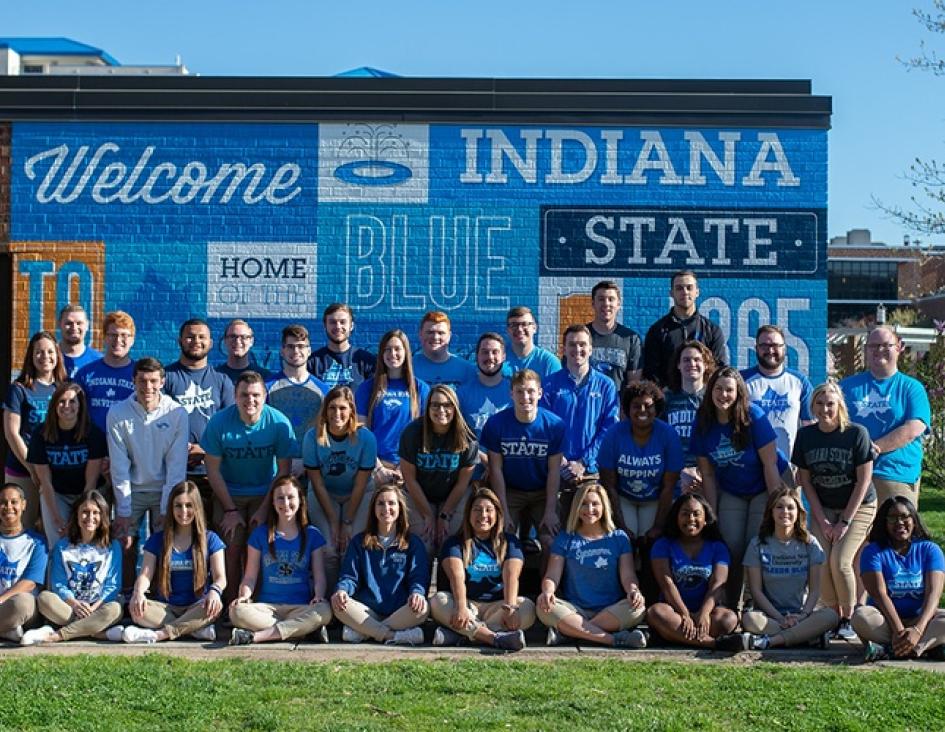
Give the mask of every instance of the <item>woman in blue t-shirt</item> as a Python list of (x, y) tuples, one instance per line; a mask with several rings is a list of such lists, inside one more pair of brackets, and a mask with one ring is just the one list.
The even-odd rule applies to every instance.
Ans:
[[(239, 645), (302, 638), (318, 630), (323, 643), (328, 641), (325, 625), (331, 620), (331, 610), (326, 599), (326, 581), (323, 556), (324, 538), (316, 527), (309, 525), (304, 488), (293, 475), (277, 478), (272, 487), (272, 508), (266, 525), (257, 526), (249, 537), (245, 570), (236, 599), (230, 604), (230, 617), (234, 626), (229, 645)], [(255, 590), (257, 601), (251, 602)]]
[[(189, 635), (198, 640), (213, 641), (217, 637), (212, 624), (222, 611), (222, 594), (226, 586), (224, 554), (225, 545), (215, 532), (207, 530), (200, 493), (195, 482), (188, 480), (176, 485), (170, 492), (163, 531), (153, 533), (144, 546), (142, 567), (128, 604), (132, 620), (138, 624), (125, 627), (122, 638), (126, 643), (154, 643)], [(145, 597), (149, 589), (153, 589), (153, 598)]]
[(82, 387), (73, 382), (67, 381), (59, 385), (53, 393), (45, 420), (34, 432), (28, 449), (27, 462), (34, 471), (39, 485), (43, 525), (49, 546), (54, 546), (65, 533), (67, 519), (76, 500), (85, 493), (96, 488), (102, 471), (103, 459), (108, 455), (105, 435), (90, 420), (86, 395)]
[(673, 490), (683, 466), (681, 444), (677, 433), (669, 424), (655, 417), (662, 412), (664, 401), (663, 392), (652, 382), (642, 381), (628, 385), (621, 395), (621, 407), (625, 419), (607, 429), (603, 437), (598, 457), (602, 484), (607, 488), (614, 510), (615, 524), (633, 538), (648, 541), (658, 537), (672, 501)]
[(738, 622), (737, 614), (723, 605), (722, 596), (728, 574), (729, 552), (721, 538), (713, 510), (704, 497), (698, 494), (682, 495), (674, 501), (664, 525), (662, 537), (655, 542), (650, 555), (654, 574), (660, 589), (660, 599), (646, 611), (649, 627), (667, 641), (692, 646), (722, 650), (744, 650), (747, 638), (733, 632)]
[(25, 632), (20, 645), (57, 642), (92, 636), (115, 641), (120, 641), (123, 627), (116, 624), (122, 616), (122, 607), (117, 598), (120, 589), (122, 553), (119, 541), (110, 538), (109, 506), (99, 491), (93, 490), (85, 494), (75, 503), (69, 516), (66, 535), (55, 545), (49, 560), (49, 589), (39, 593), (38, 606), (41, 614), (60, 629), (47, 625)]
[(646, 647), (646, 637), (641, 630), (629, 630), (639, 624), (645, 613), (645, 601), (634, 570), (633, 550), (627, 534), (615, 526), (606, 489), (597, 482), (586, 482), (576, 493), (564, 531), (555, 536), (537, 604), (538, 618), (549, 628), (547, 645), (557, 645), (561, 635), (609, 646), (639, 648)]
[(421, 645), (424, 639), (421, 626), (429, 615), (429, 606), (426, 598), (430, 574), (426, 551), (420, 538), (410, 533), (408, 511), (401, 484), (380, 486), (372, 496), (367, 526), (364, 532), (355, 536), (349, 544), (341, 566), (339, 579), (331, 603), (334, 614), (344, 625), (342, 637), (343, 642), (358, 643), (370, 638), (380, 642), (399, 645)]
[(729, 607), (736, 608), (740, 603), (743, 583), (742, 560), (748, 541), (758, 533), (767, 500), (767, 492), (778, 489), (782, 485), (776, 443), (776, 434), (761, 409), (750, 403), (745, 384), (739, 372), (731, 367), (723, 367), (713, 374), (706, 387), (706, 396), (699, 409), (691, 445), (703, 478), (703, 494), (717, 514), (720, 533), (731, 554), (726, 593)]
[(524, 632), (535, 622), (535, 607), (532, 601), (518, 595), (519, 580), (524, 562), (524, 557), (517, 537), (504, 531), (504, 516), (500, 501), (493, 491), (485, 487), (475, 487), (465, 505), (461, 531), (448, 539), (442, 550), (440, 561), (451, 591), (440, 591), (431, 599), (431, 613), (440, 626), (435, 632), (432, 645), (443, 646), (458, 645), (463, 637), (471, 641), (505, 650), (516, 651), (525, 647)]
[(339, 558), (344, 552), (352, 535), (363, 530), (366, 524), (370, 494), (373, 489), (371, 475), (377, 461), (377, 442), (372, 432), (358, 423), (354, 395), (349, 387), (340, 385), (332, 388), (323, 400), (314, 425), (304, 436), (302, 447), (303, 460), (313, 491), (314, 501), (309, 502), (309, 519), (319, 530), (327, 542), (324, 552), (327, 587), (332, 588), (337, 579)]
[[(860, 570), (863, 583), (869, 595), (869, 604), (858, 608), (854, 613), (852, 623), (854, 630), (865, 643), (865, 661), (873, 661), (892, 656), (899, 658), (920, 657), (945, 645), (945, 611), (939, 609), (945, 578), (945, 558), (939, 546), (931, 540), (914, 504), (906, 496), (895, 496), (886, 500), (878, 511), (870, 536), (870, 542), (862, 553)], [(942, 656), (939, 649), (935, 656)]]
[(373, 432), (377, 441), (379, 463), (374, 480), (379, 484), (398, 482), (402, 479), (399, 467), (399, 441), (404, 428), (421, 414), (429, 392), (429, 385), (414, 376), (409, 340), (402, 330), (395, 329), (385, 333), (380, 341), (374, 377), (361, 383), (356, 392), (356, 401), (359, 420)]
[(9, 447), (5, 470), (5, 481), (20, 486), (26, 497), (26, 506), (23, 518), (23, 526), (32, 531), (40, 514), (39, 484), (27, 461), (28, 446), (33, 432), (45, 420), (49, 403), (57, 384), (64, 382), (67, 377), (59, 347), (53, 335), (46, 331), (39, 331), (31, 337), (26, 349), (20, 374), (10, 386), (3, 408), (3, 427), (6, 440)]

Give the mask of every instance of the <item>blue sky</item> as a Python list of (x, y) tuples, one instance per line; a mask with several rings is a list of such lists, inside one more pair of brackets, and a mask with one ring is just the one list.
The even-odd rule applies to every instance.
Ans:
[[(833, 96), (834, 109), (829, 168), (829, 235), (861, 227), (872, 229), (875, 241), (900, 242), (905, 231), (871, 205), (871, 195), (890, 203), (907, 204), (913, 189), (902, 177), (914, 157), (945, 159), (945, 78), (907, 70), (896, 59), (915, 55), (923, 38), (931, 49), (945, 50), (945, 36), (930, 35), (911, 14), (912, 3), (869, 0), (766, 2), (739, 0), (711, 3), (687, 0), (659, 3), (638, 1), (476, 0), (329, 3), (316, 0), (280, 0), (267, 3), (211, 0), (167, 0), (150, 4), (110, 0), (82, 3), (49, 0), (41, 3), (20, 3), (5, 12), (0, 34), (12, 36), (65, 36), (103, 48), (124, 64), (172, 64), (178, 53), (191, 71), (205, 75), (331, 75), (356, 66), (374, 66), (406, 76), (812, 79), (814, 94)], [(931, 0), (915, 0), (915, 6), (931, 8)]]

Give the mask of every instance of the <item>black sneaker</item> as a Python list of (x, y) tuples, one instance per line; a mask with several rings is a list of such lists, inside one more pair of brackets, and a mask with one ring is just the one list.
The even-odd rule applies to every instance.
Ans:
[(525, 639), (523, 630), (516, 631), (496, 632), (494, 636), (493, 646), (498, 649), (508, 651), (519, 651), (525, 648)]
[(229, 645), (235, 646), (242, 645), (252, 644), (254, 633), (248, 630), (240, 628), (234, 628), (229, 641)]
[(920, 660), (938, 661), (938, 662), (945, 661), (945, 646), (939, 645), (924, 652), (920, 658)]
[(886, 646), (870, 641), (868, 641), (864, 647), (864, 662), (869, 663), (888, 659), (890, 657), (891, 653), (890, 649)]
[(750, 634), (746, 633), (734, 633), (719, 637), (716, 641), (715, 646), (715, 650), (734, 652), (744, 651), (749, 649), (750, 641)]

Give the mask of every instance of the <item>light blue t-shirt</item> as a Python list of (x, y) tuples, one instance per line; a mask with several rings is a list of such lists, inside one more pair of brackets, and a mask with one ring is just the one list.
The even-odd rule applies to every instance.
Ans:
[(32, 594), (38, 594), (40, 586), (44, 584), (48, 557), (45, 539), (35, 532), (28, 530), (14, 536), (0, 535), (0, 593), (6, 592), (22, 579), (33, 581), (37, 585)]
[[(868, 370), (842, 380), (840, 384), (848, 408), (851, 420), (866, 427), (873, 442), (910, 420), (920, 420), (928, 428), (931, 422), (930, 404), (925, 387), (916, 379), (898, 371), (887, 379), (875, 379)], [(921, 435), (899, 449), (876, 456), (873, 465), (873, 476), (899, 482), (915, 483), (921, 475), (923, 452)]]
[(482, 430), (481, 443), (486, 450), (502, 455), (502, 470), (507, 489), (532, 492), (545, 490), (548, 476), (549, 457), (562, 453), (565, 428), (561, 419), (549, 411), (539, 407), (535, 420), (531, 422), (521, 422), (515, 417), (514, 408), (510, 407), (493, 415)]
[[(670, 575), (686, 607), (691, 611), (697, 611), (703, 604), (713, 570), (716, 564), (728, 566), (730, 562), (730, 554), (723, 541), (706, 540), (695, 558), (690, 557), (683, 549), (677, 540), (663, 537), (655, 542), (650, 554), (651, 561), (659, 559), (668, 560)], [(660, 597), (661, 601), (667, 600), (661, 593)]]
[(614, 425), (604, 434), (598, 459), (601, 468), (616, 471), (618, 493), (634, 501), (653, 501), (659, 498), (664, 472), (680, 473), (683, 466), (682, 448), (676, 431), (668, 424), (660, 420), (654, 420), (652, 432), (647, 443), (641, 447), (634, 439), (630, 422), (625, 420)]
[[(152, 579), (152, 586), (156, 599), (177, 606), (189, 606), (200, 600), (202, 595), (195, 594), (194, 587), (193, 545), (182, 553), (172, 547), (170, 573), (170, 595), (165, 597), (158, 592), (157, 583)], [(215, 532), (207, 530), (207, 554), (206, 558), (207, 574), (207, 588), (211, 582), (210, 557), (226, 548), (225, 544)], [(151, 535), (143, 548), (158, 559), (158, 569), (154, 577), (158, 576), (160, 562), (163, 552), (164, 531), (158, 531)]]
[(562, 556), (565, 560), (562, 582), (559, 591), (562, 598), (585, 610), (600, 610), (620, 601), (626, 594), (620, 582), (619, 565), (620, 557), (633, 551), (629, 538), (623, 530), (618, 529), (599, 538), (589, 539), (577, 533), (560, 532), (555, 538), (551, 550), (551, 554)]
[(767, 376), (756, 366), (741, 372), (746, 385), (750, 402), (760, 407), (777, 435), (777, 446), (787, 457), (792, 454), (794, 442), (802, 421), (811, 421), (810, 402), (813, 389), (808, 377), (796, 370), (786, 367), (777, 376)]
[(494, 414), (512, 404), (510, 380), (505, 377), (499, 384), (492, 386), (484, 386), (477, 376), (462, 385), (457, 391), (461, 412), (468, 425), (479, 437), (486, 422)]
[[(862, 552), (860, 569), (861, 573), (876, 572), (881, 574), (888, 594), (899, 616), (903, 621), (920, 615), (925, 596), (925, 574), (932, 571), (945, 572), (945, 558), (942, 551), (938, 545), (928, 540), (918, 540), (912, 542), (904, 557), (891, 547), (883, 547), (873, 541)], [(872, 596), (868, 604), (875, 605)]]
[(434, 363), (421, 351), (413, 356), (413, 366), (415, 377), (431, 386), (438, 384), (446, 384), (456, 390), (458, 386), (476, 377), (476, 365), (451, 353), (446, 362), (440, 363)]
[(308, 430), (303, 439), (302, 455), (305, 468), (320, 470), (327, 492), (335, 496), (346, 497), (351, 495), (358, 470), (373, 470), (377, 456), (377, 442), (371, 431), (364, 427), (358, 427), (354, 439), (337, 440), (328, 432), (328, 445), (318, 444), (315, 428)]
[[(372, 414), (368, 414), (369, 404), (375, 376), (359, 385), (355, 397), (358, 414), (368, 418), (370, 428), (376, 438), (378, 454), (381, 459), (395, 464), (399, 463), (399, 448), (400, 436), (406, 426), (412, 421), (410, 399), (406, 382), (402, 379), (390, 379), (386, 390), (379, 398)], [(426, 382), (415, 378), (419, 403), (417, 413), (422, 415), (430, 389)]]
[(84, 366), (103, 357), (102, 353), (90, 347), (86, 347), (82, 354), (76, 358), (63, 353), (63, 363), (66, 373), (69, 378), (74, 380), (76, 373)]
[(221, 458), (221, 473), (232, 496), (258, 496), (265, 495), (277, 473), (277, 460), (289, 458), (298, 453), (293, 428), (287, 417), (269, 405), (263, 405), (259, 420), (254, 425), (246, 425), (240, 417), (237, 405), (233, 405), (215, 414), (208, 423), (200, 443), (207, 454)]
[(737, 449), (732, 443), (732, 425), (715, 423), (707, 432), (702, 432), (697, 425), (693, 432), (691, 446), (695, 456), (707, 458), (714, 466), (716, 480), (719, 490), (738, 496), (754, 496), (766, 490), (763, 465), (758, 454), (759, 449), (776, 441), (775, 432), (758, 406), (751, 404), (749, 408), (750, 427), (748, 444), (743, 449)]
[(260, 552), (260, 575), (258, 588), (257, 601), (262, 603), (277, 604), (303, 605), (309, 603), (313, 596), (312, 569), (312, 554), (327, 543), (316, 527), (310, 525), (305, 527), (306, 546), (300, 557), (301, 541), (301, 532), (290, 541), (276, 534), (274, 540), (275, 557), (270, 551), (267, 525), (258, 525), (250, 536), (248, 544)]
[(510, 377), (520, 370), (529, 369), (538, 373), (542, 381), (552, 374), (563, 369), (562, 360), (551, 352), (536, 345), (527, 357), (518, 357), (510, 346), (506, 350), (506, 360), (502, 372)]
[(64, 536), (55, 546), (49, 560), (50, 588), (63, 600), (76, 599), (83, 602), (92, 603), (97, 601), (110, 602), (115, 600), (121, 586), (122, 551), (118, 540), (112, 540), (109, 546), (104, 547), (90, 544), (72, 544), (68, 538)]

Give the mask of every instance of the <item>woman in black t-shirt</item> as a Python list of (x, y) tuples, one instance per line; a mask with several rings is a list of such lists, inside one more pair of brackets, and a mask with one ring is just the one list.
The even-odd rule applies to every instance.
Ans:
[(812, 519), (811, 528), (826, 554), (825, 570), (822, 577), (821, 598), (824, 605), (838, 611), (840, 620), (836, 635), (848, 641), (857, 638), (850, 624), (857, 596), (854, 563), (856, 554), (868, 533), (876, 511), (876, 494), (872, 482), (872, 462), (871, 442), (866, 428), (850, 422), (842, 391), (834, 381), (817, 386), (811, 397), (811, 410), (817, 422), (799, 430), (793, 451), (792, 461), (798, 468), (798, 479), (810, 505)]
[(399, 451), (401, 470), (408, 491), (411, 516), (411, 526), (415, 526), (428, 551), (442, 543), (446, 536), (458, 530), (462, 516), (458, 509), (468, 490), (473, 471), (478, 459), (478, 443), (462, 415), (455, 392), (447, 385), (437, 385), (431, 389), (423, 415), (409, 424), (401, 434)]
[(85, 492), (96, 488), (102, 471), (102, 460), (107, 454), (106, 440), (102, 432), (90, 422), (85, 392), (77, 383), (67, 381), (59, 385), (51, 396), (46, 418), (34, 431), (27, 453), (27, 461), (35, 471), (39, 483), (42, 518), (48, 544), (53, 547), (64, 534), (66, 522), (74, 502)]

